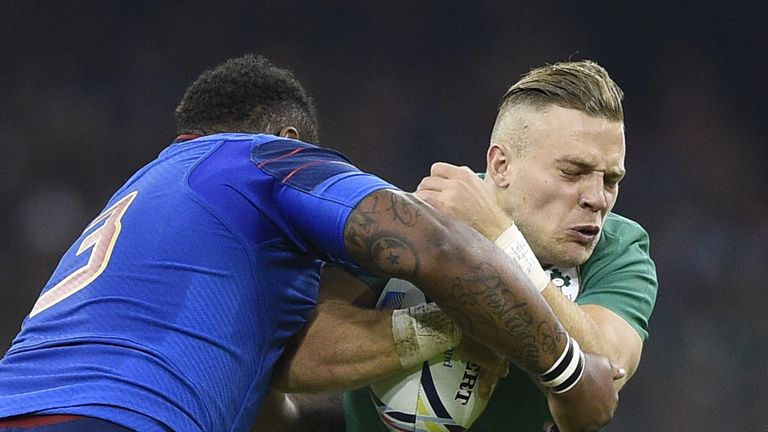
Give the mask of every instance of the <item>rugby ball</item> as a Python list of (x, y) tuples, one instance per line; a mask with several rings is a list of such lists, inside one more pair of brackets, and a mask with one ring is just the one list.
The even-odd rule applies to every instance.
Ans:
[[(422, 431), (431, 432), (458, 432), (466, 430), (478, 417), (486, 407), (488, 401), (478, 397), (476, 393), (480, 367), (466, 358), (462, 358), (451, 349), (411, 370), (371, 384), (371, 398), (382, 421), (391, 431), (408, 432)], [(427, 302), (423, 293), (411, 283), (397, 279), (391, 279), (384, 289), (377, 303), (377, 309), (399, 309)]]

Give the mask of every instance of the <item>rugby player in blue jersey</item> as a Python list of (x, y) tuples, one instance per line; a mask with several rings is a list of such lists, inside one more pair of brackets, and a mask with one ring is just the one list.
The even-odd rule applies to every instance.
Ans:
[[(321, 267), (328, 261), (381, 276), (407, 279), (418, 285), (471, 335), (486, 342), (531, 374), (543, 375), (565, 355), (577, 355), (565, 330), (515, 262), (468, 226), (374, 176), (360, 171), (339, 153), (307, 143), (317, 141), (317, 123), (311, 100), (289, 72), (273, 66), (265, 58), (247, 55), (205, 72), (188, 88), (176, 111), (179, 137), (119, 188), (61, 259), (0, 364), (0, 431), (244, 431), (250, 428), (264, 398), (273, 368), (287, 340), (304, 326), (316, 305)], [(622, 373), (605, 358), (589, 355), (577, 365), (582, 371), (577, 389), (553, 400), (566, 411), (577, 409), (612, 415), (618, 399), (612, 383)], [(578, 430), (578, 419), (563, 418)], [(555, 373), (557, 380), (576, 378)]]

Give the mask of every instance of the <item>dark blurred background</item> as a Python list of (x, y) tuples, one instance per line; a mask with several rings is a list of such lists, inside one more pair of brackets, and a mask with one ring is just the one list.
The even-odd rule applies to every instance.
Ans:
[(413, 189), (437, 159), (485, 170), (484, 155), (499, 96), (529, 68), (567, 59), (593, 59), (604, 65), (625, 91), (629, 172), (615, 210), (642, 223), (649, 230), (660, 281), (660, 292), (640, 370), (622, 393), (622, 403), (610, 431), (727, 431), (768, 429), (768, 327), (763, 316), (768, 304), (768, 197), (766, 186), (768, 95), (768, 2), (698, 2), (578, 1), (366, 2), (221, 1), (216, 3), (154, 1), (2, 2), (0, 10), (0, 354), (6, 350), (63, 251), (129, 175), (152, 158), (174, 138), (173, 111), (184, 89), (202, 71), (248, 51), (263, 54), (281, 66), (291, 67), (315, 99), (321, 118), (321, 143), (344, 151), (359, 165), (407, 189)]

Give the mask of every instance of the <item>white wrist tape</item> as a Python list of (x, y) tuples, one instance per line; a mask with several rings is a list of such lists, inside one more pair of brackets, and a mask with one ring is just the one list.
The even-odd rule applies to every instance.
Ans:
[(578, 342), (569, 336), (565, 349), (556, 362), (544, 373), (539, 376), (539, 380), (543, 386), (550, 388), (552, 392), (557, 394), (564, 393), (573, 388), (580, 380), (583, 375), (585, 364), (585, 358), (584, 354), (580, 349)]
[(456, 346), (460, 342), (462, 334), (460, 330), (447, 315), (434, 303), (424, 303), (410, 308), (393, 310), (392, 319), (392, 328), (396, 350), (401, 364), (404, 368), (409, 368), (428, 360), (443, 352)]
[(529, 245), (519, 230), (513, 222), (506, 230), (499, 235), (495, 241), (496, 244), (518, 263), (533, 284), (541, 293), (550, 282), (550, 278), (541, 266)]

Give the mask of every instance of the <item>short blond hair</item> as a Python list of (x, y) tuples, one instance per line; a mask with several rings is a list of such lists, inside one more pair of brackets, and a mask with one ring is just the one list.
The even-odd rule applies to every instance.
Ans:
[(538, 109), (543, 109), (552, 104), (565, 108), (580, 110), (589, 115), (623, 123), (624, 117), (622, 102), (624, 94), (620, 87), (613, 81), (603, 67), (591, 60), (561, 62), (533, 69), (526, 74), (505, 93), (500, 102), (499, 114), (511, 107), (525, 105)]

